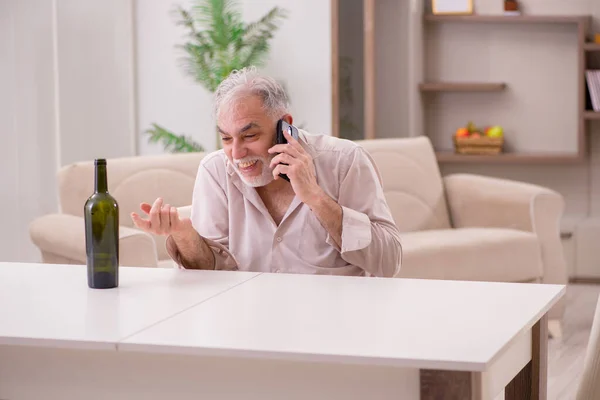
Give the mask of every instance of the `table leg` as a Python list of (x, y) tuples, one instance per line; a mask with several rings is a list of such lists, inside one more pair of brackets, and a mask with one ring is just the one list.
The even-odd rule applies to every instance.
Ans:
[[(480, 372), (433, 370), (420, 370), (420, 390), (421, 400), (436, 400), (442, 398), (452, 400), (457, 399), (483, 400), (494, 399), (498, 396), (507, 400), (547, 400), (547, 379), (548, 323), (547, 316), (544, 316), (527, 332), (522, 335), (484, 371)], [(500, 393), (504, 387), (504, 396)]]
[(515, 377), (507, 386), (505, 392), (505, 400), (547, 400), (548, 350), (548, 319), (546, 314), (534, 325), (532, 332), (532, 359)]
[(420, 378), (421, 400), (436, 400), (442, 398), (446, 400), (480, 400), (481, 373), (476, 372), (460, 371), (420, 370)]

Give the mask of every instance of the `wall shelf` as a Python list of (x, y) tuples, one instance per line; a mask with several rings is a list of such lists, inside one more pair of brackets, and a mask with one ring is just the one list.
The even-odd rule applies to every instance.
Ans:
[(553, 153), (549, 154), (537, 153), (503, 153), (496, 155), (467, 155), (457, 154), (451, 151), (437, 151), (436, 156), (439, 163), (478, 163), (501, 164), (563, 164), (572, 164), (581, 162), (585, 159), (576, 154), (567, 154), (563, 155)]
[(461, 82), (428, 82), (419, 84), (419, 90), (423, 92), (490, 92), (501, 91), (506, 88), (506, 83), (493, 83)]
[(600, 44), (596, 43), (585, 43), (583, 46), (584, 50), (588, 52), (600, 52)]
[[(585, 70), (588, 66), (590, 52), (600, 52), (600, 44), (590, 42), (591, 16), (578, 14), (556, 15), (434, 15), (426, 13), (416, 19), (405, 2), (379, 2), (375, 0), (358, 0), (354, 2), (331, 0), (332, 7), (333, 135), (353, 139), (373, 139), (392, 136), (396, 131), (429, 136), (434, 145), (448, 142), (441, 132), (452, 132), (475, 115), (480, 116), (476, 124), (496, 124), (508, 127), (517, 126), (532, 138), (528, 143), (552, 139), (535, 128), (528, 115), (546, 115), (544, 109), (550, 109), (553, 117), (560, 118), (566, 111), (570, 127), (568, 144), (553, 143), (543, 148), (550, 153), (536, 152), (535, 148), (492, 156), (476, 156), (456, 154), (444, 144), (436, 156), (441, 163), (542, 164), (576, 163), (586, 159), (588, 153), (587, 120), (600, 120), (600, 115), (585, 110)], [(561, 78), (560, 88), (570, 91), (568, 104), (554, 97), (536, 94), (542, 87), (539, 82), (554, 73)], [(532, 55), (526, 46), (529, 39), (537, 51), (536, 63), (556, 66), (539, 79), (534, 64), (520, 61)], [(347, 80), (352, 88), (357, 90), (356, 105), (343, 104), (343, 84)], [(396, 22), (386, 25), (380, 21), (393, 12), (406, 12), (406, 20), (399, 29)], [(399, 90), (409, 93), (399, 101), (400, 115), (393, 115), (392, 107), (387, 107)], [(406, 37), (407, 32), (412, 44), (398, 49), (386, 37)], [(339, 61), (341, 57), (355, 58), (353, 75), (345, 71)], [(412, 60), (401, 78), (396, 75), (398, 60)], [(346, 34), (359, 25), (363, 28), (353, 36)], [(515, 113), (508, 107), (528, 107)], [(457, 97), (446, 97), (447, 93), (460, 93)], [(570, 64), (563, 68), (562, 61), (566, 59)], [(358, 129), (347, 128), (351, 121)], [(571, 79), (571, 71), (576, 72), (578, 77)], [(554, 127), (545, 119), (545, 127)], [(529, 87), (528, 77), (535, 78)], [(463, 66), (462, 60), (468, 60), (470, 64)], [(397, 117), (404, 121), (396, 126)], [(558, 46), (553, 45), (555, 39), (560, 41)]]
[(600, 112), (590, 111), (585, 111), (583, 115), (584, 115), (584, 119), (589, 120), (600, 120)]
[[(587, 157), (587, 145), (585, 120), (600, 119), (600, 113), (585, 112), (585, 82), (584, 73), (586, 66), (585, 52), (600, 51), (600, 45), (586, 41), (591, 19), (591, 15), (524, 15), (516, 16), (494, 15), (442, 15), (424, 14), (422, 23), (432, 25), (440, 23), (479, 24), (486, 26), (497, 24), (544, 25), (545, 28), (551, 28), (555, 25), (571, 25), (576, 33), (576, 40), (572, 45), (578, 50), (572, 54), (577, 54), (576, 62), (578, 74), (577, 83), (578, 102), (577, 111), (581, 118), (573, 118), (579, 121), (572, 131), (577, 135), (575, 152), (562, 153), (557, 149), (558, 153), (546, 153), (526, 152), (506, 153), (495, 156), (482, 155), (478, 156), (456, 154), (452, 151), (441, 151), (437, 153), (437, 158), (440, 163), (448, 163), (539, 164), (579, 163)], [(425, 81), (419, 85), (419, 92), (500, 92), (507, 88), (507, 83), (495, 82), (476, 82), (470, 83), (432, 82)], [(447, 106), (448, 102), (432, 100), (432, 106), (436, 114), (436, 121), (446, 118), (445, 122), (457, 120), (452, 116), (445, 115), (442, 105)], [(456, 127), (435, 126), (433, 131), (450, 130)], [(436, 50), (447, 57), (453, 54), (445, 48)], [(458, 48), (457, 57), (466, 55)], [(494, 113), (494, 120), (501, 121), (498, 117), (499, 113)], [(425, 125), (433, 123), (425, 117)], [(432, 30), (433, 34), (440, 34), (440, 30)], [(457, 67), (452, 62), (450, 68)], [(497, 101), (501, 103), (505, 99), (501, 99)], [(451, 76), (447, 72), (444, 76)]]
[(577, 24), (589, 22), (589, 16), (585, 16), (575, 15), (571, 16), (565, 15), (529, 15), (515, 16), (493, 15), (468, 15), (462, 16), (440, 15), (431, 15), (429, 14), (424, 17), (425, 21), (432, 22), (450, 22), (473, 23), (524, 23), (528, 24), (535, 23), (552, 23), (557, 24), (572, 23)]

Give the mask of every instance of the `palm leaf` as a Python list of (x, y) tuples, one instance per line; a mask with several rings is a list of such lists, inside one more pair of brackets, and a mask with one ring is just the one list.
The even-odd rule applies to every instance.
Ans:
[(287, 12), (279, 7), (275, 7), (258, 21), (248, 24), (245, 31), (243, 40), (248, 43), (253, 43), (264, 40), (270, 39), (273, 37), (273, 33), (278, 29), (278, 22), (287, 17)]
[(244, 24), (241, 15), (237, 9), (237, 0), (197, 0), (189, 12), (181, 7), (177, 8), (178, 24), (184, 26), (187, 30), (190, 41), (177, 47), (183, 50), (184, 54), (179, 60), (180, 66), (184, 72), (211, 92), (235, 69), (239, 69), (251, 65), (263, 67), (270, 49), (268, 43), (277, 29), (281, 20), (287, 17), (286, 11), (278, 7), (272, 8), (268, 13), (258, 20), (249, 24)]
[(241, 22), (241, 15), (237, 10), (238, 5), (236, 0), (197, 0), (196, 4), (192, 6), (193, 13), (197, 22), (209, 32), (212, 40), (215, 44), (221, 47), (226, 47), (229, 41), (230, 35), (230, 27), (235, 24)]
[[(270, 49), (269, 42), (279, 27), (282, 20), (287, 17), (286, 11), (279, 7), (275, 7), (257, 21), (248, 24), (244, 23), (236, 0), (194, 0), (193, 5), (188, 9), (178, 6), (174, 8), (173, 14), (176, 19), (176, 25), (184, 27), (186, 42), (175, 47), (181, 52), (178, 62), (183, 72), (212, 93), (225, 78), (234, 70), (250, 66), (264, 66)], [(173, 151), (196, 151), (202, 147), (186, 136), (173, 133), (154, 123), (153, 128), (146, 131), (150, 136), (150, 142), (162, 142), (166, 149)]]
[(203, 147), (192, 139), (183, 135), (177, 135), (156, 124), (152, 124), (153, 129), (149, 129), (145, 132), (149, 135), (149, 143), (156, 143), (161, 142), (166, 150), (174, 153), (177, 152), (200, 152), (204, 151)]
[(176, 25), (182, 26), (188, 30), (190, 37), (194, 37), (197, 33), (197, 30), (195, 26), (194, 20), (191, 14), (180, 6), (176, 6), (173, 12), (173, 15), (180, 18), (176, 23)]
[(252, 65), (261, 66), (265, 64), (269, 49), (269, 47), (267, 40), (259, 42), (248, 48), (247, 56), (240, 62), (244, 65)]

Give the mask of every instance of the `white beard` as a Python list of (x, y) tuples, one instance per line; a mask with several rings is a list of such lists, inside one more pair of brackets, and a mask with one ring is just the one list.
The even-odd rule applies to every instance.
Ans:
[[(253, 187), (260, 187), (265, 186), (270, 183), (275, 179), (272, 174), (272, 170), (268, 167), (271, 161), (274, 156), (272, 156), (268, 158), (262, 157), (247, 157), (238, 160), (234, 159), (233, 162), (234, 167), (238, 175), (246, 185)], [(259, 175), (251, 176), (247, 176), (242, 173), (239, 169), (238, 164), (241, 163), (256, 161), (254, 160), (258, 160), (259, 164), (257, 167), (261, 168), (261, 172)]]

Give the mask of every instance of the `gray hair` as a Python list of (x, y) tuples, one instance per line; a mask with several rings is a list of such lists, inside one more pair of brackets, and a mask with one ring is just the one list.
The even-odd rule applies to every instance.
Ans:
[(246, 67), (239, 70), (232, 71), (228, 77), (220, 83), (215, 92), (214, 97), (214, 107), (213, 111), (215, 119), (219, 117), (219, 112), (223, 109), (229, 108), (235, 100), (244, 95), (258, 95), (262, 100), (263, 106), (268, 115), (272, 117), (277, 117), (288, 112), (289, 106), (289, 99), (283, 86), (271, 77), (260, 74), (255, 67)]

